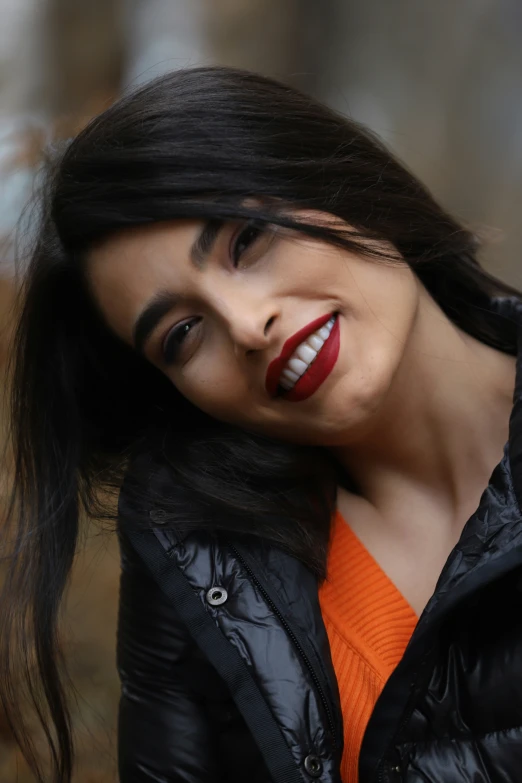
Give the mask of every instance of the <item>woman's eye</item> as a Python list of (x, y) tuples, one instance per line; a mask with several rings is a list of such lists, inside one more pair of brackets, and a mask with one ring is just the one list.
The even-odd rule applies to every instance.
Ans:
[(264, 232), (262, 227), (257, 221), (250, 221), (236, 234), (231, 253), (234, 266), (238, 265), (242, 256), (246, 251), (259, 237)]
[(172, 328), (167, 335), (163, 343), (162, 349), (164, 361), (168, 364), (174, 363), (179, 357), (183, 344), (194, 326), (201, 319), (192, 319), (181, 323)]

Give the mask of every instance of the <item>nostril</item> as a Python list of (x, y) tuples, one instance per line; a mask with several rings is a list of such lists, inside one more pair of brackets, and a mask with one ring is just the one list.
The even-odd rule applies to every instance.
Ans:
[(275, 320), (275, 316), (272, 317), (267, 320), (264, 330), (264, 335), (266, 336), (268, 332), (268, 331)]

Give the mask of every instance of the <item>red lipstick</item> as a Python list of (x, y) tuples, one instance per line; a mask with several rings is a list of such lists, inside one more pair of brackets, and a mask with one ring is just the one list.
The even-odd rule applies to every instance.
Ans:
[[(282, 396), (289, 401), (299, 401), (311, 396), (332, 370), (338, 356), (340, 345), (340, 339), (338, 317), (327, 340), (323, 345), (319, 353), (314, 361), (289, 392), (285, 392)], [(300, 344), (329, 321), (333, 313), (328, 313), (305, 326), (286, 341), (279, 356), (271, 362), (267, 370), (265, 385), (267, 392), (272, 397), (276, 396), (282, 371), (290, 358)]]
[(282, 395), (285, 400), (293, 402), (297, 402), (302, 401), (313, 395), (318, 388), (326, 379), (333, 369), (337, 360), (340, 349), (340, 333), (339, 318), (337, 317), (330, 334), (314, 361), (299, 379), (293, 388)]

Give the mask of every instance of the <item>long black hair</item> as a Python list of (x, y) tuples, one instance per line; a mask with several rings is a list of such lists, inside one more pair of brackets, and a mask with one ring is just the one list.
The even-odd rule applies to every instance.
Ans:
[[(1, 607), (1, 698), (15, 735), (40, 782), (45, 779), (20, 709), (18, 667), (43, 724), (51, 748), (52, 780), (61, 783), (71, 780), (73, 753), (57, 634), (59, 608), (77, 546), (80, 515), (111, 516), (114, 503), (109, 488), (118, 487), (127, 470), (137, 505), (164, 507), (173, 524), (205, 526), (242, 535), (255, 535), (298, 556), (321, 577), (324, 573), (331, 513), (335, 501), (336, 469), (321, 450), (276, 442), (212, 420), (183, 399), (166, 378), (108, 332), (91, 301), (84, 275), (85, 253), (104, 238), (127, 228), (180, 218), (249, 219), (284, 227), (369, 256), (369, 262), (393, 262), (374, 240), (382, 240), (400, 253), (443, 310), (458, 326), (490, 345), (512, 353), (517, 350), (513, 325), (499, 319), (491, 306), (493, 297), (520, 293), (487, 273), (476, 260), (477, 238), (440, 208), (424, 187), (366, 129), (287, 86), (255, 74), (226, 68), (200, 68), (170, 73), (125, 96), (97, 117), (49, 163), (40, 203), (39, 228), (22, 292), (12, 360), (11, 407), (14, 488), (8, 512), (13, 549)], [(143, 454), (168, 471), (174, 490), (167, 499), (148, 491), (148, 470), (132, 470)], [(331, 213), (343, 228), (300, 222), (295, 217), (303, 209)]]

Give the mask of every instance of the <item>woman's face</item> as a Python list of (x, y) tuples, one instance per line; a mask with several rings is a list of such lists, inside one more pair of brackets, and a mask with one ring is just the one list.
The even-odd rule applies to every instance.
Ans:
[[(321, 445), (344, 445), (366, 431), (384, 400), (403, 357), (419, 301), (419, 285), (409, 266), (378, 262), (277, 227), (262, 232), (255, 223), (177, 221), (121, 232), (92, 251), (88, 260), (88, 275), (93, 294), (110, 328), (168, 376), (182, 394), (201, 409), (216, 418), (256, 432), (294, 442)], [(325, 220), (324, 213), (301, 213), (299, 218)]]

